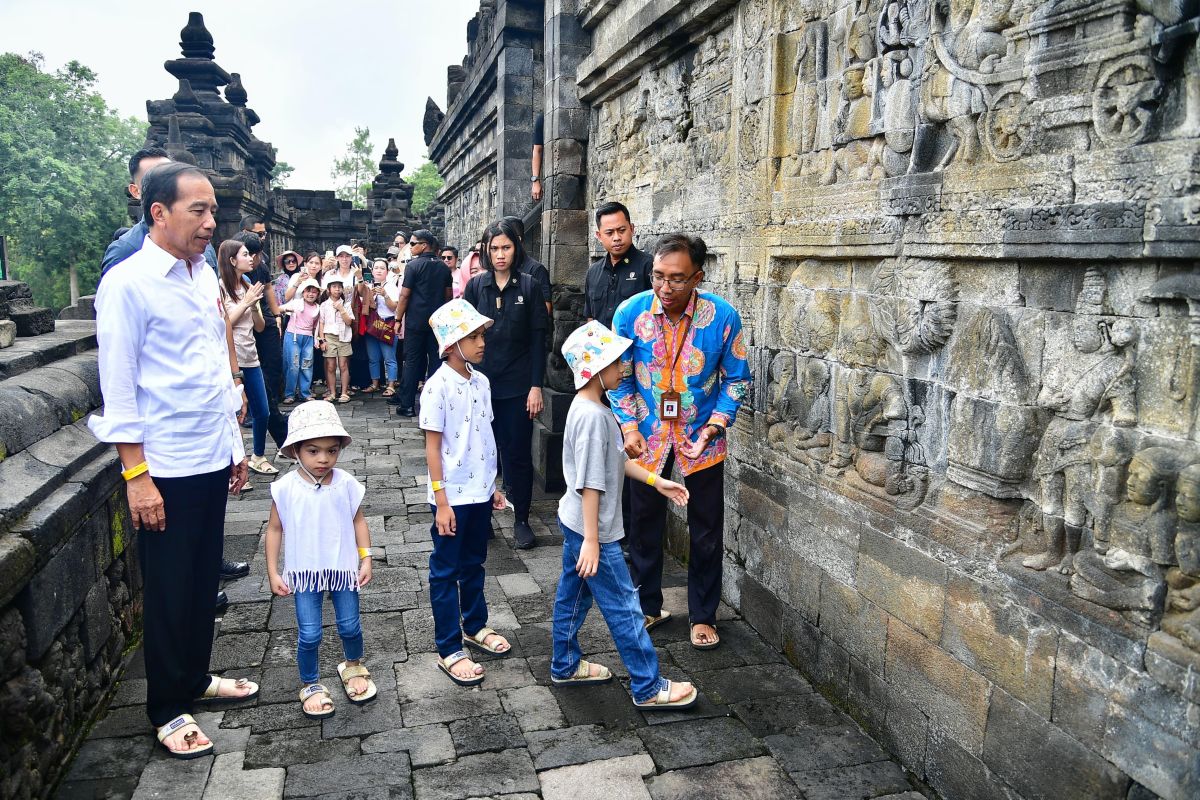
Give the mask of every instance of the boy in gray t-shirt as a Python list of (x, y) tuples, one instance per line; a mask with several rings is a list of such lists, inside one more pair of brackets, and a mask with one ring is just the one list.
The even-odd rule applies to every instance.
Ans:
[(675, 683), (660, 676), (657, 656), (645, 626), (639, 599), (618, 543), (624, 534), (621, 515), (622, 477), (643, 481), (679, 505), (686, 505), (689, 493), (682, 485), (656, 476), (625, 456), (621, 432), (610, 410), (602, 404), (604, 393), (618, 384), (621, 376), (621, 356), (632, 343), (593, 320), (570, 334), (562, 349), (564, 358), (573, 371), (577, 393), (569, 410), (564, 433), (563, 465), (567, 488), (558, 508), (559, 524), (564, 536), (562, 569), (554, 606), (551, 680), (557, 685), (579, 685), (610, 681), (613, 675), (606, 667), (583, 660), (577, 635), (594, 600), (600, 607), (631, 680), (631, 692), (636, 706), (645, 709), (677, 709), (695, 704), (699, 692), (689, 683)]

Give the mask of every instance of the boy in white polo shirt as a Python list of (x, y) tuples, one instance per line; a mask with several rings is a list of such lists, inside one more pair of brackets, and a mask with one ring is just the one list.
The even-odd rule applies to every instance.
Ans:
[(465, 301), (457, 298), (437, 309), (429, 319), (443, 364), (425, 383), (420, 402), (419, 427), (425, 431), (425, 448), (429, 479), (428, 499), (435, 517), (431, 530), (434, 548), (429, 561), (430, 594), (439, 659), (438, 666), (451, 680), (462, 686), (475, 686), (484, 680), (484, 668), (470, 659), (463, 649), (463, 643), (499, 656), (511, 650), (509, 642), (487, 626), (487, 609), (484, 594), (484, 570), (492, 511), (505, 508), (504, 496), (496, 489), (497, 449), (491, 426), (492, 414), (489, 380), (470, 366), (483, 360), (485, 330), (493, 323)]

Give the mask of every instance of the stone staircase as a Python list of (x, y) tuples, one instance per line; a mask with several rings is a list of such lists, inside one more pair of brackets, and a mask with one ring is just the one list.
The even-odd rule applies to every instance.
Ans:
[(6, 348), (12, 345), (16, 337), (31, 337), (55, 331), (55, 322), (53, 312), (48, 308), (35, 305), (30, 287), (23, 282), (10, 280), (0, 280), (0, 348)]

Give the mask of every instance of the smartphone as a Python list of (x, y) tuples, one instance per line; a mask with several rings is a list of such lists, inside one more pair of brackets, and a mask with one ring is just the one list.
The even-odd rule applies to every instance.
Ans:
[(334, 257), (334, 253), (333, 250), (327, 250), (325, 253), (324, 257), (325, 259), (329, 259)]

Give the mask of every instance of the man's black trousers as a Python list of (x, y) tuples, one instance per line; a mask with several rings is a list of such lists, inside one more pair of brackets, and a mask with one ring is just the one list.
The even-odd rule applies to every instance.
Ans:
[(399, 394), (399, 405), (401, 409), (415, 409), (417, 384), (431, 376), (438, 368), (441, 362), (438, 356), (436, 339), (430, 326), (407, 325), (403, 342), (404, 363)]
[(139, 531), (138, 552), (143, 580), (143, 641), (147, 679), (147, 712), (152, 724), (158, 728), (183, 713), (192, 713), (193, 700), (202, 695), (209, 683), (208, 670), (213, 640), (214, 602), (218, 587), (223, 544), (223, 533), (230, 467), (215, 472), (187, 477), (153, 479), (163, 499), (166, 522), (165, 531)]
[[(685, 477), (684, 482), (690, 494), (687, 516), (690, 539), (688, 570), (689, 619), (692, 624), (714, 624), (722, 586), (724, 499), (724, 466), (722, 462)], [(628, 532), (632, 580), (638, 587), (643, 613), (652, 616), (660, 615), (663, 602), (662, 588), (663, 546), (666, 525), (667, 499), (645, 483), (630, 481), (631, 526)], [(662, 475), (669, 477), (675, 459), (672, 451), (663, 467)]]

